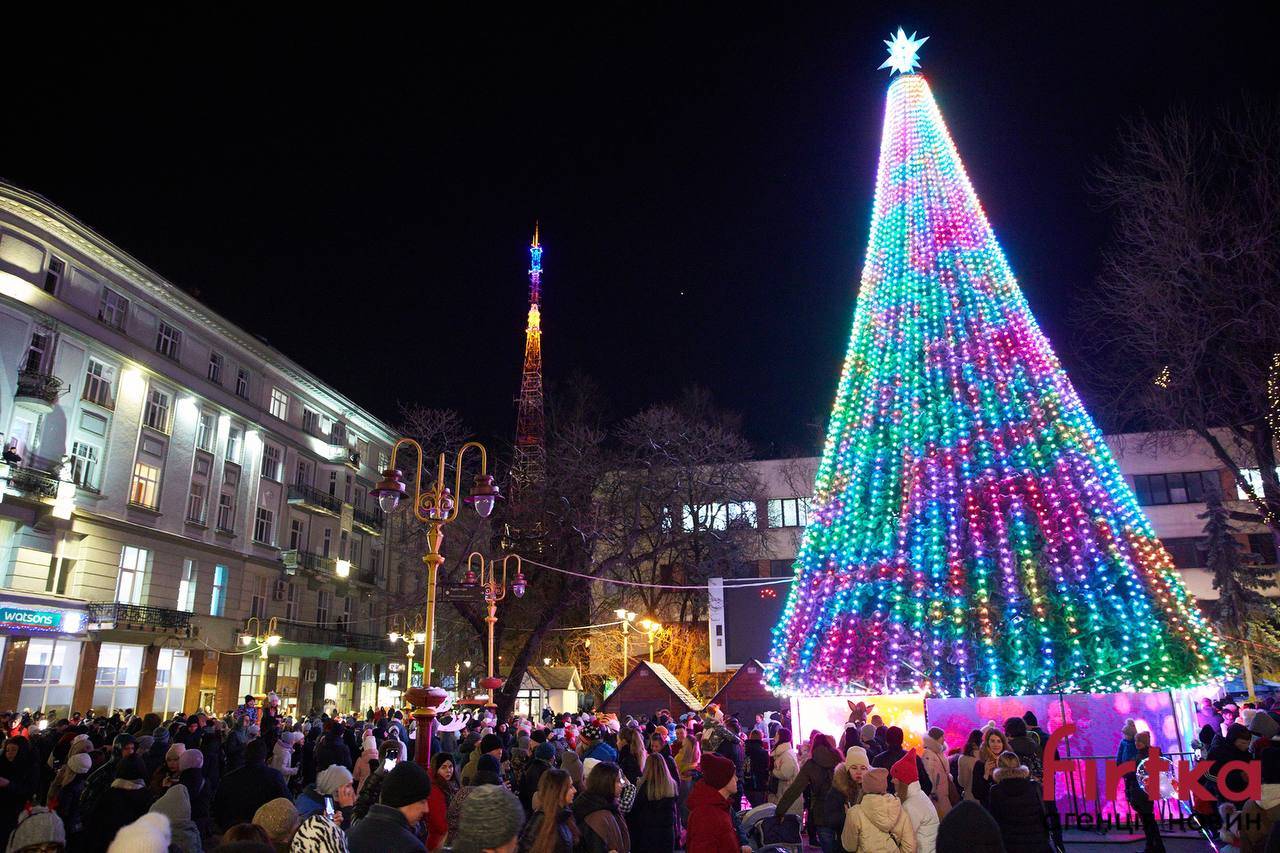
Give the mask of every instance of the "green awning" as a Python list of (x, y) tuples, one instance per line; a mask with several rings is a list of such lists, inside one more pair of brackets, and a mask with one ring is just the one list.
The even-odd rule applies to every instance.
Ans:
[(329, 659), (374, 664), (387, 662), (389, 658), (387, 654), (373, 651), (349, 649), (345, 648), (332, 648)]
[(270, 649), (271, 656), (287, 656), (328, 660), (339, 660), (362, 663), (385, 663), (390, 659), (388, 655), (381, 652), (285, 641), (283, 641)]

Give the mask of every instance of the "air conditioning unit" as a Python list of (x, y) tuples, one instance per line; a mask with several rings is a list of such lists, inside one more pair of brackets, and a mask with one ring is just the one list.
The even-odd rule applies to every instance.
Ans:
[(309, 668), (304, 671), (302, 681), (308, 683), (312, 683), (317, 681), (317, 669), (313, 668)]
[(283, 580), (276, 580), (273, 587), (273, 594), (272, 596), (274, 601), (281, 601), (285, 600), (287, 591), (287, 583)]

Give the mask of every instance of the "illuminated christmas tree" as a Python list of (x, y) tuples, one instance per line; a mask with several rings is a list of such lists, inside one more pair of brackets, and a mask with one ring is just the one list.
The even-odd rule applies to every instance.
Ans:
[(921, 40), (898, 31), (885, 66), (897, 75), (889, 86), (868, 249), (849, 343), (815, 486), (814, 509), (796, 565), (797, 579), (774, 635), (769, 681), (779, 691), (812, 695), (920, 690), (951, 696), (1156, 689), (1202, 683), (1225, 670), (1217, 640), (1181, 580), (1033, 316), (981, 207), (927, 83), (914, 69)]

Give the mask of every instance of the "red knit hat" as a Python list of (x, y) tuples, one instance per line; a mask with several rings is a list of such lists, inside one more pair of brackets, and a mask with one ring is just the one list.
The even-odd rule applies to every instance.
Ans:
[(736, 768), (732, 761), (715, 753), (703, 753), (699, 768), (705, 782), (718, 790), (725, 787), (736, 776)]
[(896, 781), (908, 784), (919, 781), (916, 759), (916, 752), (913, 747), (900, 759), (893, 764), (890, 769), (890, 775)]

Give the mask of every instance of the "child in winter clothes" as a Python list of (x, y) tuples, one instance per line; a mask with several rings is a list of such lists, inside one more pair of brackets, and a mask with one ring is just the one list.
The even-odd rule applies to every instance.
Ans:
[(888, 772), (880, 767), (864, 772), (862, 779), (862, 797), (859, 803), (846, 811), (840, 843), (848, 853), (916, 853), (916, 839), (909, 818), (896, 796), (888, 793)]
[(277, 770), (284, 776), (286, 783), (298, 772), (298, 768), (292, 765), (294, 745), (302, 741), (303, 735), (299, 732), (283, 732), (274, 746), (269, 766)]
[(935, 853), (937, 835), (939, 820), (936, 809), (930, 799), (920, 789), (915, 749), (909, 751), (890, 768), (890, 774), (894, 781), (896, 793), (906, 811), (916, 838), (917, 853)]

